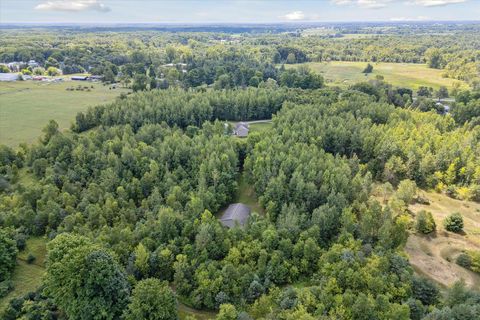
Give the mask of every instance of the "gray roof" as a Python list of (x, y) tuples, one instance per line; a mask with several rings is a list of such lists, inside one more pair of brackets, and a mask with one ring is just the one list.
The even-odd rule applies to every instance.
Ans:
[(241, 203), (236, 203), (230, 205), (226, 210), (220, 219), (220, 222), (225, 226), (230, 228), (234, 227), (237, 223), (241, 226), (245, 225), (250, 215), (251, 211), (249, 207)]
[(239, 128), (244, 127), (248, 129), (249, 128), (249, 124), (245, 122), (238, 122), (237, 124), (236, 122), (235, 129), (237, 129), (238, 131)]
[(240, 137), (247, 137), (249, 132), (249, 130), (248, 128), (243, 126), (239, 126), (235, 131), (235, 134)]
[(18, 80), (19, 75), (15, 73), (0, 73), (0, 81), (14, 81)]

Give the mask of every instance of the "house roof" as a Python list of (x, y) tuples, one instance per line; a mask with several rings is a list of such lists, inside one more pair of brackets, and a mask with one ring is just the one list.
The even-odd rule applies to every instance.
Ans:
[(236, 129), (236, 135), (240, 137), (244, 137), (248, 136), (249, 130), (248, 128), (241, 126), (240, 127)]
[(241, 226), (245, 225), (249, 217), (251, 212), (250, 208), (246, 205), (241, 203), (236, 203), (230, 205), (226, 210), (220, 219), (220, 222), (225, 226), (230, 228), (234, 227), (237, 223)]
[(248, 130), (249, 126), (248, 123), (244, 122), (239, 122), (235, 124), (235, 129), (237, 129), (237, 130), (242, 127), (247, 128)]
[(15, 73), (0, 73), (0, 81), (14, 81), (18, 80), (19, 75)]

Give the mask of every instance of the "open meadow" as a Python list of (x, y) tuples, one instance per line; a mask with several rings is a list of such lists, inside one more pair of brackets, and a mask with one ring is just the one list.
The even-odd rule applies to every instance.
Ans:
[[(13, 147), (23, 142), (30, 143), (36, 141), (41, 134), (42, 129), (52, 118), (58, 123), (61, 130), (69, 128), (77, 113), (85, 110), (90, 106), (94, 106), (112, 101), (123, 92), (127, 92), (127, 89), (119, 88), (110, 90), (110, 86), (99, 83), (77, 81), (50, 82), (38, 81), (17, 81), (15, 82), (0, 82), (0, 144), (5, 144)], [(82, 86), (83, 91), (78, 90), (68, 91), (67, 88), (76, 88)]]
[[(421, 192), (423, 198), (429, 199), (430, 204), (416, 204), (409, 206), (410, 211), (415, 214), (422, 210), (431, 211), (437, 227), (437, 231), (430, 235), (411, 234), (407, 242), (406, 249), (410, 262), (416, 271), (421, 274), (430, 278), (444, 287), (450, 286), (458, 280), (463, 279), (467, 285), (473, 288), (480, 287), (480, 275), (466, 269), (456, 264), (455, 260), (458, 255), (465, 250), (480, 251), (480, 204), (475, 202), (456, 200), (435, 192)], [(463, 217), (465, 227), (463, 233), (458, 234), (446, 231), (443, 225), (443, 221), (446, 217), (455, 212), (460, 213)]]
[[(459, 80), (442, 77), (442, 71), (437, 69), (428, 68), (425, 64), (401, 63), (371, 63), (373, 66), (373, 72), (365, 75), (362, 71), (367, 67), (367, 62), (355, 62), (334, 61), (330, 62), (313, 62), (301, 64), (307, 66), (312, 70), (321, 74), (325, 79), (327, 84), (345, 87), (363, 81), (374, 79), (378, 75), (382, 75), (385, 81), (395, 86), (408, 87), (416, 90), (421, 86), (431, 87), (437, 90), (441, 85), (451, 89), (455, 82), (459, 82), (462, 88), (466, 88), (466, 84)], [(293, 68), (299, 65), (286, 65), (287, 68)]]

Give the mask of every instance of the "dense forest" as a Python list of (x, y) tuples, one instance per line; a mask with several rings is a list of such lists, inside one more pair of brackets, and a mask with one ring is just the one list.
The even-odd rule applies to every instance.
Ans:
[[(50, 30), (6, 30), (0, 41), (0, 61), (37, 61), (75, 72), (88, 71), (133, 86), (137, 92), (77, 114), (69, 130), (62, 131), (54, 120), (49, 121), (37, 143), (11, 148), (0, 144), (0, 297), (10, 292), (17, 255), (30, 237), (48, 238), (45, 276), (38, 290), (10, 300), (1, 319), (178, 319), (177, 303), (201, 310), (218, 310), (217, 319), (432, 319), (478, 319), (480, 315), (480, 293), (460, 282), (446, 289), (414, 271), (404, 250), (409, 233), (433, 228), (427, 214), (414, 216), (407, 206), (421, 201), (416, 188), (434, 190), (456, 199), (480, 202), (480, 95), (478, 79), (480, 37), (476, 26), (469, 34), (462, 29), (441, 35), (422, 34), (417, 37), (400, 28), (367, 39), (343, 40), (327, 37), (302, 36), (300, 31), (239, 36), (228, 33), (129, 31), (123, 32), (64, 30), (61, 36)], [(396, 88), (379, 79), (342, 88), (326, 86), (322, 77), (305, 68), (285, 69), (282, 64), (322, 60), (424, 62), (472, 85), (470, 90), (458, 91), (449, 111), (439, 107), (434, 100), (408, 88)], [(225, 228), (217, 216), (236, 196), (241, 175), (253, 188), (263, 212), (253, 212), (245, 226)], [(246, 121), (272, 119), (272, 127), (242, 139), (231, 135), (231, 121)], [(472, 272), (480, 273), (480, 255), (475, 251), (464, 256)], [(455, 232), (463, 230), (456, 218), (445, 223)], [(388, 199), (374, 196), (379, 189), (392, 191)]]

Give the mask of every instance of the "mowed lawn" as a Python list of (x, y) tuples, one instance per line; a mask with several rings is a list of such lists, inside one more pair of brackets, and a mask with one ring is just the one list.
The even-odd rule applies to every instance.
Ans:
[[(100, 83), (95, 83), (79, 81), (68, 81), (56, 83), (29, 81), (19, 81), (15, 82), (0, 82), (0, 144), (4, 144), (14, 147), (23, 142), (30, 143), (35, 142), (42, 133), (42, 129), (51, 118), (57, 121), (61, 130), (69, 128), (77, 113), (85, 110), (89, 107), (113, 101), (122, 92), (127, 92), (127, 89), (113, 89)], [(65, 89), (79, 85), (87, 87), (90, 91), (68, 91)]]
[[(380, 75), (384, 76), (385, 81), (395, 86), (407, 87), (415, 90), (422, 86), (428, 86), (437, 89), (441, 86), (446, 86), (449, 90), (454, 83), (459, 82), (466, 90), (467, 86), (463, 81), (442, 77), (442, 70), (429, 68), (424, 64), (400, 63), (371, 63), (373, 66), (373, 72), (366, 75), (362, 73), (368, 62), (345, 62), (334, 61), (332, 62), (316, 62), (302, 64), (323, 75), (327, 83), (345, 87), (358, 82), (375, 79), (376, 75)], [(291, 68), (299, 65), (288, 65), (285, 67)]]

